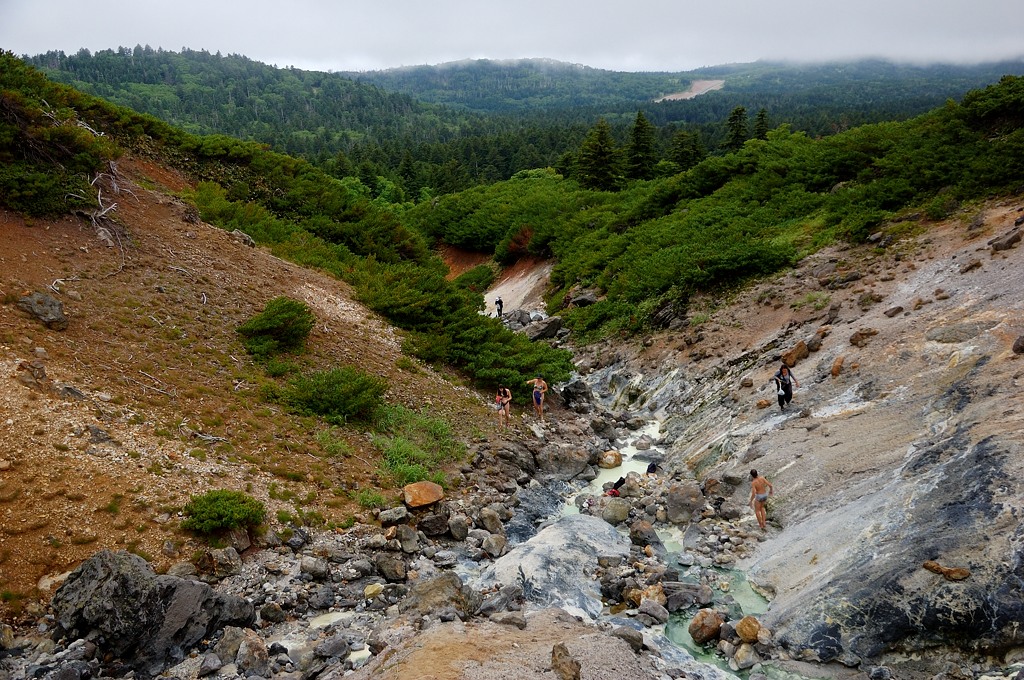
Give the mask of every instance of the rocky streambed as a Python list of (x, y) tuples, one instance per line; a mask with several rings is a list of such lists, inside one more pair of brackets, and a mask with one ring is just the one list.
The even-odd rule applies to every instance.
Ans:
[[(233, 539), (233, 547), (209, 550), (159, 576), (128, 553), (100, 553), (63, 581), (49, 608), (29, 608), (19, 629), (4, 627), (0, 640), (0, 671), (12, 678), (82, 678), (107, 676), (352, 678), (630, 678), (719, 677), (726, 671), (693, 659), (671, 641), (681, 635), (675, 617), (692, 616), (685, 633), (734, 667), (752, 674), (803, 673), (807, 677), (1006, 678), (1018, 676), (1024, 658), (1021, 460), (1019, 368), (1024, 292), (1004, 285), (1011, 271), (1021, 271), (1019, 249), (1000, 249), (978, 265), (976, 236), (906, 265), (902, 256), (864, 260), (864, 273), (845, 271), (851, 256), (813, 258), (785, 284), (791, 300), (807, 289), (836, 296), (826, 309), (798, 308), (772, 330), (751, 331), (773, 297), (763, 290), (749, 293), (752, 315), (728, 322), (746, 328), (742, 337), (710, 347), (702, 332), (680, 328), (670, 351), (653, 340), (631, 350), (600, 344), (579, 359), (583, 379), (557, 387), (547, 425), (523, 416), (509, 435), (475, 442), (456, 489), (411, 489), (402, 505), (379, 512), (376, 523), (338, 532), (284, 531)], [(746, 505), (748, 470), (756, 465), (775, 485), (767, 534), (760, 534)], [(772, 603), (764, 615), (747, 618), (723, 574), (743, 570)], [(802, 381), (791, 409), (777, 411), (768, 380), (783, 357)], [(654, 477), (615, 466), (627, 443), (660, 467)], [(605, 496), (603, 487), (622, 476), (619, 497)], [(686, 351), (692, 364), (664, 359)], [(576, 513), (562, 510), (571, 496)]]

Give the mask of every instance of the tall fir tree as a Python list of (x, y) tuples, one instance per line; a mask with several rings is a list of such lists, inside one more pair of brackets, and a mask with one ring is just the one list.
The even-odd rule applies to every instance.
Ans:
[(735, 151), (741, 148), (749, 136), (748, 127), (748, 118), (746, 108), (742, 106), (738, 106), (731, 111), (726, 124), (727, 134), (725, 145), (728, 150)]
[(654, 174), (654, 168), (657, 162), (655, 133), (656, 129), (646, 118), (642, 111), (638, 111), (627, 148), (626, 171), (626, 176), (631, 179), (650, 179)]
[(678, 132), (673, 136), (670, 154), (670, 160), (677, 164), (680, 171), (685, 171), (697, 164), (707, 156), (698, 134), (683, 130)]
[(577, 176), (581, 186), (586, 188), (612, 192), (620, 187), (620, 177), (618, 167), (618, 152), (610, 126), (604, 119), (600, 119), (596, 125), (590, 130), (581, 145), (576, 161)]
[(767, 134), (769, 130), (768, 115), (765, 108), (760, 108), (755, 118), (753, 134), (754, 138), (757, 139), (763, 140), (767, 139)]

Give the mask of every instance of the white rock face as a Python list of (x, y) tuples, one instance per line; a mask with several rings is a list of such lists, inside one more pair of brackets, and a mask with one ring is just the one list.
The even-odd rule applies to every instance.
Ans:
[(525, 576), (527, 600), (535, 604), (559, 607), (573, 614), (595, 619), (602, 609), (598, 583), (592, 579), (600, 556), (627, 556), (629, 552), (629, 539), (599, 517), (583, 515), (570, 515), (561, 518), (545, 528), (527, 542), (519, 545), (484, 570), (474, 587), (480, 588), (498, 583), (506, 585), (523, 584), (522, 580)]

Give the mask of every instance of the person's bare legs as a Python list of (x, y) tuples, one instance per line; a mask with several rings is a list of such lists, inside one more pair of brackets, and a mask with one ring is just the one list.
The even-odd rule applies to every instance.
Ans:
[(755, 500), (754, 505), (755, 513), (760, 529), (765, 530), (766, 526), (766, 511), (764, 502)]

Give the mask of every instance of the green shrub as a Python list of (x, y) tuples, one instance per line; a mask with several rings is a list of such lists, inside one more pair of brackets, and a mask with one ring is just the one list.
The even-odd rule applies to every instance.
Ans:
[(327, 371), (321, 371), (295, 377), (282, 396), (284, 402), (294, 411), (301, 414), (321, 416), (331, 423), (341, 425), (351, 420), (368, 421), (383, 403), (382, 398), (388, 387), (385, 381), (351, 367), (344, 366)]
[(453, 283), (460, 288), (476, 293), (484, 293), (495, 279), (495, 272), (493, 266), (485, 265), (480, 265), (467, 271), (454, 279)]
[(383, 495), (378, 490), (362, 489), (356, 496), (357, 503), (364, 508), (382, 508), (386, 506), (386, 501)]
[(301, 302), (282, 296), (269, 301), (262, 312), (237, 328), (237, 332), (243, 337), (243, 343), (249, 353), (259, 360), (265, 360), (278, 353), (302, 349), (315, 323), (315, 317), (307, 305)]
[(242, 492), (230, 490), (214, 490), (198, 496), (193, 496), (183, 509), (186, 518), (182, 523), (183, 528), (202, 534), (213, 534), (223, 530), (255, 527), (264, 522), (266, 511), (263, 503)]

